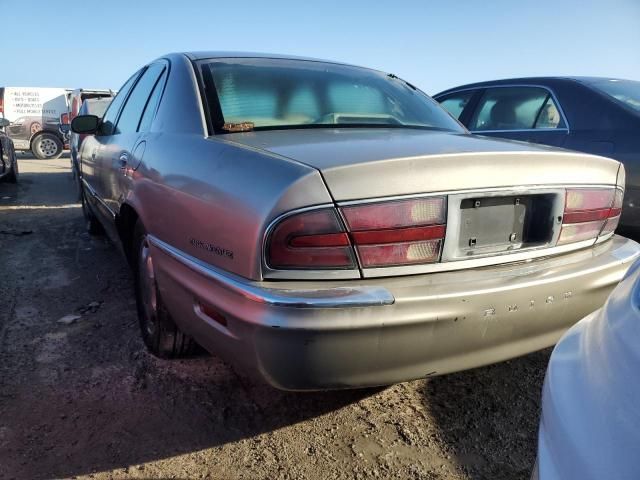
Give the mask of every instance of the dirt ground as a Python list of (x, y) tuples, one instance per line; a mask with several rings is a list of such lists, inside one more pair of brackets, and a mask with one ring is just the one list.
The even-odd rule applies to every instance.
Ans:
[(181, 361), (161, 361), (146, 353), (139, 335), (129, 271), (117, 250), (105, 240), (85, 234), (80, 207), (74, 200), (68, 157), (51, 162), (20, 157), (21, 176), (18, 186), (0, 183), (0, 479), (89, 478), (230, 478), (297, 478), (528, 479), (534, 462), (541, 386), (550, 351), (541, 352), (495, 366), (377, 389), (318, 393), (284, 393), (239, 375), (213, 355)]

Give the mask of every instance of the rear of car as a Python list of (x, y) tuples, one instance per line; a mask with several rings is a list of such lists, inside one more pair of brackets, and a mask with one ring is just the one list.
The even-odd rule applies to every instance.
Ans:
[[(187, 262), (173, 246), (157, 238), (159, 279), (172, 294), (166, 300), (176, 312), (195, 312), (183, 327), (209, 349), (259, 371), (272, 385), (287, 389), (339, 388), (383, 384), (460, 370), (499, 361), (552, 345), (573, 322), (599, 307), (639, 251), (635, 243), (612, 235), (619, 218), (625, 172), (616, 161), (581, 154), (563, 153), (445, 132), (459, 128), (434, 114), (420, 126), (399, 97), (404, 94), (418, 102), (422, 94), (399, 80), (365, 79), (344, 66), (295, 64), (286, 72), (286, 63), (269, 60), (220, 60), (201, 64), (205, 92), (218, 91), (218, 97), (208, 103), (210, 113), (219, 108), (223, 118), (211, 116), (216, 139), (231, 145), (237, 160), (248, 151), (294, 160), (318, 170), (329, 194), (324, 205), (302, 204), (268, 220), (258, 250), (260, 281), (233, 278), (206, 263), (212, 258), (199, 250), (220, 252), (220, 265), (232, 265), (224, 239), (216, 234), (194, 239), (193, 257)], [(314, 70), (336, 74), (335, 85), (328, 79), (327, 94), (345, 113), (324, 114), (305, 87), (306, 79), (315, 79)], [(284, 90), (282, 79), (289, 78), (290, 111), (277, 118), (277, 92)], [(378, 82), (396, 99), (386, 111), (374, 85)], [(251, 68), (265, 66), (262, 76)]]
[[(289, 58), (195, 54), (188, 57), (170, 56), (140, 70), (127, 82), (103, 118), (100, 143), (88, 137), (82, 150), (83, 182), (89, 203), (111, 237), (120, 238), (135, 271), (140, 319), (146, 344), (156, 354), (170, 356), (180, 352), (184, 337), (162, 336), (156, 332), (180, 330), (225, 360), (254, 372), (276, 387), (295, 390), (359, 387), (392, 383), (480, 366), (550, 346), (578, 319), (598, 308), (640, 251), (637, 243), (614, 235), (624, 189), (624, 170), (616, 160), (476, 137), (468, 133), (416, 87), (390, 74), (334, 63)], [(158, 314), (169, 330), (154, 327)]]
[(640, 415), (637, 404), (640, 397), (640, 385), (637, 380), (637, 373), (640, 366), (640, 262), (636, 262), (613, 292), (602, 309), (587, 316), (568, 331), (558, 343), (550, 359), (543, 391), (542, 416), (539, 433), (538, 460), (534, 480), (557, 480), (571, 478), (590, 480), (609, 478), (624, 479), (636, 479), (640, 470), (640, 459), (636, 453), (640, 440)]
[[(232, 282), (200, 265), (186, 288), (195, 292), (183, 300), (196, 303), (201, 328), (194, 336), (216, 353), (231, 348), (234, 360), (249, 360), (272, 385), (287, 389), (339, 388), (384, 384), (462, 370), (496, 362), (550, 346), (577, 320), (600, 306), (639, 250), (635, 243), (612, 234), (618, 219), (622, 191), (616, 183), (617, 164), (593, 160), (593, 186), (521, 186), (528, 180), (516, 173), (513, 156), (495, 153), (485, 160), (478, 156), (412, 159), (413, 167), (404, 164), (416, 179), (412, 183), (406, 175), (386, 173), (370, 164), (356, 173), (321, 170), (336, 204), (290, 211), (274, 221), (265, 234), (263, 282)], [(387, 190), (382, 184), (426, 187), (428, 179), (414, 165), (425, 162), (444, 179), (458, 175), (466, 187), (447, 180), (450, 190), (441, 185), (432, 193), (353, 199), (355, 190)], [(532, 154), (537, 164), (555, 170), (559, 163), (585, 167), (585, 158)], [(160, 267), (169, 280), (166, 288), (179, 290), (175, 280), (190, 276), (174, 262)], [(500, 170), (509, 175), (509, 186), (480, 187), (481, 171), (500, 180)], [(216, 280), (209, 290), (196, 286), (202, 276)]]

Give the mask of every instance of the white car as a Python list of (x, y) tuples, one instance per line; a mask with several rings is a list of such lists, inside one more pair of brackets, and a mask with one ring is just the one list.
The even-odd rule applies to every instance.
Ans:
[(568, 331), (556, 346), (550, 360), (543, 390), (542, 415), (539, 433), (538, 461), (532, 478), (541, 480), (578, 479), (582, 480), (609, 479), (623, 480), (640, 478), (640, 383), (638, 379), (640, 368), (640, 261), (636, 261), (610, 296), (603, 308), (587, 316)]

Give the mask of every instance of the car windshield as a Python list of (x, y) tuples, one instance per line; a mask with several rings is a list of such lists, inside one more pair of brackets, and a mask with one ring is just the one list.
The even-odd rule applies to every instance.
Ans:
[(394, 75), (368, 69), (315, 61), (261, 58), (225, 58), (202, 61), (200, 65), (212, 122), (216, 130), (229, 132), (250, 130), (296, 128), (350, 127), (421, 128), (464, 132), (463, 128), (454, 120), (433, 100), (412, 85), (400, 79)]
[(627, 80), (611, 80), (604, 80), (591, 83), (591, 86), (599, 90), (625, 104), (640, 113), (640, 82)]

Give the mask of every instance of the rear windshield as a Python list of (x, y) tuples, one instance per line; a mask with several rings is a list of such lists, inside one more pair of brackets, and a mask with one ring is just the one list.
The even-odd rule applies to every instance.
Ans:
[(219, 131), (236, 131), (291, 128), (368, 127), (422, 128), (464, 132), (463, 128), (456, 122), (433, 100), (410, 84), (392, 75), (368, 69), (313, 61), (259, 58), (225, 59), (204, 60), (200, 65), (207, 101), (215, 129)]
[(599, 90), (621, 102), (635, 110), (636, 112), (640, 112), (640, 82), (627, 80), (603, 80), (590, 83), (591, 86)]

